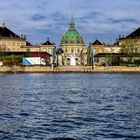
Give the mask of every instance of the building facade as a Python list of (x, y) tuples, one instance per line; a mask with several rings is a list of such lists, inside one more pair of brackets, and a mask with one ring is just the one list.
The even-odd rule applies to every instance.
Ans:
[(134, 52), (132, 53), (140, 53), (140, 28), (137, 29), (133, 32), (127, 36), (126, 37), (122, 37), (120, 36), (117, 42), (118, 46), (120, 46), (122, 48), (125, 46), (129, 46), (130, 45), (136, 49), (134, 49), (132, 48)]
[(101, 60), (99, 57), (94, 57), (97, 55), (102, 53), (106, 53), (106, 48), (104, 44), (102, 43), (97, 39), (95, 41), (89, 44), (88, 53), (88, 64), (92, 65), (94, 60), (96, 62), (102, 61)]
[(6, 52), (10, 52), (21, 51), (21, 47), (23, 46), (27, 46), (30, 44), (26, 41), (26, 37), (25, 36), (21, 36), (21, 37), (17, 35), (6, 27), (5, 26), (1, 26), (3, 27), (0, 27), (0, 51), (3, 52), (1, 51)]
[(29, 56), (36, 57), (41, 57), (47, 60), (48, 61), (46, 62), (53, 63), (53, 49), (55, 49), (56, 48), (55, 43), (50, 42), (49, 39), (44, 43), (40, 45), (33, 45), (26, 40), (26, 36), (24, 35), (19, 36), (8, 28), (4, 26), (1, 26), (0, 29), (0, 51), (1, 55), (3, 53), (7, 55), (23, 55), (23, 53), (26, 57), (27, 53)]
[(70, 24), (70, 26), (68, 30), (63, 36), (61, 40), (60, 47), (64, 52), (62, 58), (63, 56), (62, 61), (63, 61), (62, 64), (67, 66), (70, 65), (85, 65), (83, 64), (87, 62), (84, 62), (83, 59), (82, 54), (82, 50), (85, 49), (85, 45), (82, 37), (78, 31), (76, 30), (74, 21), (75, 20), (71, 19)]
[(24, 35), (19, 36), (15, 33), (11, 31), (11, 30), (4, 26), (3, 26), (1, 27), (0, 28), (0, 50), (4, 52), (24, 52), (28, 51), (33, 52), (46, 52), (52, 55), (52, 49), (55, 48), (55, 43), (50, 42), (49, 39), (44, 43), (40, 45), (33, 45), (26, 40), (26, 36)]

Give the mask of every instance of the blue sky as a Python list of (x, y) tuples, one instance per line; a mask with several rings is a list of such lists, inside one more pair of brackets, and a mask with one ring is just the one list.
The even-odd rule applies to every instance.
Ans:
[(39, 44), (46, 41), (47, 37), (49, 37), (51, 41), (55, 42), (58, 48), (62, 37), (64, 33), (68, 30), (71, 17), (72, 13), (74, 16), (75, 22), (77, 30), (81, 33), (84, 39), (86, 46), (91, 42), (93, 42), (97, 37), (101, 41), (107, 43), (113, 43), (117, 37), (121, 34), (122, 35), (126, 35), (130, 33), (139, 27), (140, 27), (140, 0), (0, 0), (0, 19), (4, 21), (8, 27), (19, 35), (22, 34), (26, 34), (28, 41), (34, 44)]

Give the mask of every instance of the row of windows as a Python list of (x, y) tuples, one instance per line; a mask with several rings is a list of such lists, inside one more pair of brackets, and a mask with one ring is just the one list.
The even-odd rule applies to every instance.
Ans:
[(19, 51), (21, 49), (9, 48), (3, 48), (2, 50), (6, 52), (7, 51)]
[[(137, 41), (133, 42), (129, 42), (136, 45), (140, 45), (140, 41)], [(130, 43), (128, 42), (119, 42), (119, 45), (123, 45), (127, 43)]]
[(98, 52), (99, 53), (103, 53), (103, 52), (102, 48), (99, 48), (98, 50), (95, 48), (94, 47), (96, 54)]
[(27, 44), (25, 43), (13, 42), (0, 42), (1, 45), (8, 46), (23, 46)]
[(41, 51), (48, 52), (50, 54), (52, 54), (52, 49), (44, 49)]
[(76, 41), (72, 41), (68, 42), (70, 41), (65, 41), (65, 43), (80, 43), (80, 41), (78, 40)]
[(74, 53), (72, 52), (79, 53), (80, 51), (80, 49), (72, 49), (74, 48), (68, 49), (67, 48), (63, 50), (65, 51), (63, 52), (70, 53)]

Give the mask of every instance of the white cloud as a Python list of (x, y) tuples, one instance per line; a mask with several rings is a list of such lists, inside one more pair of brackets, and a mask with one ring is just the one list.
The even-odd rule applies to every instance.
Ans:
[[(127, 33), (140, 26), (140, 11), (139, 13), (140, 1), (138, 0), (117, 0), (112, 2), (112, 0), (22, 0), (24, 1), (18, 0), (1, 0), (0, 8), (1, 10), (0, 15), (1, 19), (5, 21), (11, 29), (12, 29), (17, 33), (26, 33), (29, 38), (31, 42), (40, 42), (49, 35), (53, 37), (55, 42), (59, 42), (57, 41), (62, 37), (58, 35), (60, 35), (67, 31), (69, 25), (69, 21), (72, 13), (76, 19), (76, 26), (82, 34), (87, 34), (89, 37), (87, 42), (90, 42), (92, 37), (90, 35), (98, 34), (99, 33), (104, 35), (109, 33), (114, 35), (119, 33), (122, 34)], [(35, 15), (39, 15), (35, 19), (33, 18)], [(37, 38), (38, 35), (38, 40)]]

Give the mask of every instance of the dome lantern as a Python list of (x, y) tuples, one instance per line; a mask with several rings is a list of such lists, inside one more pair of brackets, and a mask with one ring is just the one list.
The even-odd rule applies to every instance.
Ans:
[(70, 25), (69, 31), (76, 31), (75, 26), (74, 20), (72, 19), (71, 18)]

